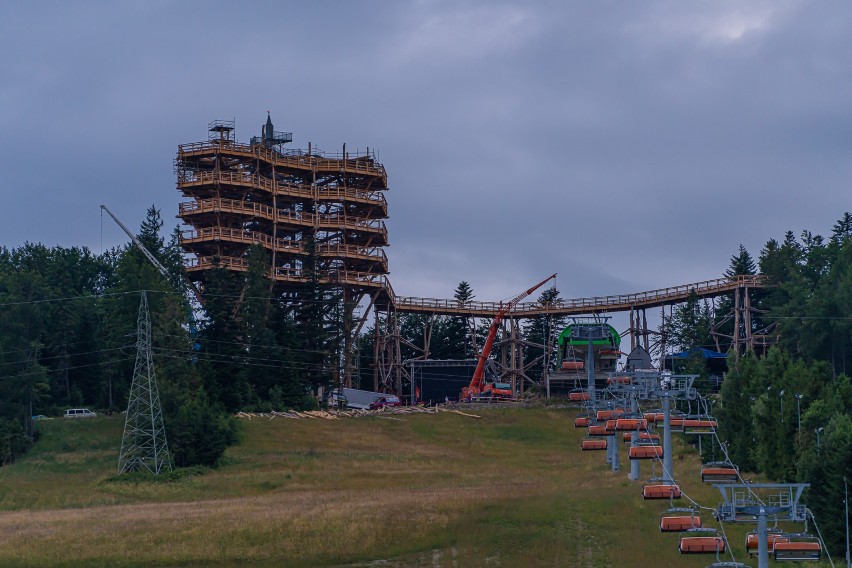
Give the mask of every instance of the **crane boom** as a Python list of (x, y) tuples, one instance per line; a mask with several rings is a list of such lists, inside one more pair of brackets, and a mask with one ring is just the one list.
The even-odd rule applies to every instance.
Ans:
[(107, 206), (102, 204), (100, 208), (106, 212), (128, 236), (136, 246), (159, 271), (166, 279), (170, 279), (171, 277), (167, 270), (142, 243), (115, 215)]
[[(132, 232), (127, 228), (107, 206), (102, 204), (100, 208), (107, 213), (128, 236), (134, 244), (160, 273), (167, 281), (171, 281), (172, 276), (169, 272)], [(187, 283), (194, 294), (197, 300), (201, 303), (202, 296), (199, 290), (191, 281), (187, 280)]]
[(485, 343), (483, 349), (478, 358), (477, 365), (473, 377), (469, 386), (462, 390), (462, 400), (472, 395), (481, 393), (484, 385), (484, 371), (486, 362), (491, 352), (498, 328), (504, 317), (508, 313), (514, 308), (517, 303), (531, 294), (550, 280), (556, 277), (556, 272), (535, 285), (511, 299), (504, 305), (501, 303), (499, 310), (495, 316), (491, 326)]

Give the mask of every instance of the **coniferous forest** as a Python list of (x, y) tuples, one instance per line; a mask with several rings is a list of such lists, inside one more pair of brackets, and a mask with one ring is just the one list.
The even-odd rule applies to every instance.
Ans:
[[(151, 315), (154, 360), (172, 456), (176, 466), (215, 465), (227, 446), (237, 441), (238, 433), (232, 414), (236, 411), (315, 407), (317, 387), (330, 387), (338, 376), (342, 339), (343, 301), (311, 277), (296, 297), (276, 297), (264, 276), (267, 259), (264, 249), (251, 249), (248, 272), (240, 275), (214, 269), (206, 282), (203, 307), (189, 303), (176, 234), (164, 238), (160, 212), (152, 206), (138, 230), (139, 239), (171, 273), (165, 279), (133, 244), (96, 254), (85, 248), (29, 244), (0, 252), (0, 458), (5, 465), (26, 452), (39, 436), (32, 415), (60, 416), (64, 408), (86, 406), (101, 412), (119, 412), (126, 407), (136, 353), (135, 338), (141, 290), (147, 292)], [(804, 481), (813, 484), (807, 499), (831, 550), (843, 550), (843, 476), (852, 477), (852, 286), (852, 215), (845, 213), (827, 238), (806, 231), (768, 240), (755, 259), (743, 246), (733, 255), (724, 275), (763, 273), (772, 286), (753, 292), (752, 332), (771, 337), (770, 346), (734, 357), (728, 337), (733, 336), (732, 298), (722, 297), (711, 303), (694, 298), (677, 308), (661, 327), (671, 349), (688, 350), (698, 347), (728, 352), (729, 369), (713, 408), (731, 459), (743, 470), (777, 481)], [(474, 358), (489, 322), (473, 327), (466, 318), (442, 317), (434, 321), (431, 358)], [(532, 374), (541, 377), (545, 336), (560, 332), (565, 320), (528, 319), (523, 329), (529, 361), (540, 359)], [(359, 339), (357, 376), (364, 388), (372, 388), (373, 330), (367, 328)], [(415, 345), (422, 339), (423, 320), (407, 314), (400, 321), (402, 335)], [(454, 295), (461, 304), (476, 298), (470, 284), (461, 282)], [(540, 303), (558, 301), (559, 291), (551, 287), (539, 296)], [(700, 362), (693, 361), (693, 370), (702, 373)]]

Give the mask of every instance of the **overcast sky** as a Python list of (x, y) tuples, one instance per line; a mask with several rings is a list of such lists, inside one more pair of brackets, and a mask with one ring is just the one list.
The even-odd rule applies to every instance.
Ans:
[(3, 199), (0, 244), (11, 247), (27, 242), (87, 246), (96, 252), (127, 240), (116, 226), (100, 217), (98, 205), (106, 202), (129, 226), (138, 227), (148, 205), (157, 205), (171, 229), (180, 199), (172, 165), (178, 144), (206, 139), (209, 120), (235, 119), (239, 141), (257, 135), (269, 109), (277, 130), (293, 131), (294, 147), (376, 148), (389, 174), (391, 280), (398, 294), (448, 298), (459, 281), (469, 280), (479, 300), (510, 296), (555, 271), (563, 297), (627, 293), (719, 277), (742, 242), (756, 257), (767, 239), (807, 228), (823, 235), (850, 205), (848, 188), (852, 170), (852, 4), (845, 2), (654, 2), (477, 1), (145, 2), (7, 2), (0, 20), (0, 189)]

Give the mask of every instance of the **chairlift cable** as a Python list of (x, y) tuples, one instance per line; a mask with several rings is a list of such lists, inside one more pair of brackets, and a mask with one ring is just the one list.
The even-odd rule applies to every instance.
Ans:
[(825, 550), (826, 555), (832, 568), (835, 568), (834, 564), (824, 540), (817, 524), (816, 519), (812, 512), (807, 508), (807, 513), (810, 517), (813, 522), (815, 528), (817, 532), (818, 537), (823, 550)]

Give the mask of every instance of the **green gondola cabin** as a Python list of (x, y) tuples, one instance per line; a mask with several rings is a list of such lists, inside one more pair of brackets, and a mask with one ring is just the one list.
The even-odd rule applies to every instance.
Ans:
[(587, 388), (590, 364), (589, 357), (590, 345), (592, 352), (593, 375), (596, 388), (607, 388), (609, 373), (615, 372), (621, 354), (620, 347), (621, 337), (614, 327), (608, 324), (593, 320), (578, 319), (569, 325), (557, 337), (557, 352), (547, 378), (551, 396), (569, 396), (578, 389)]

